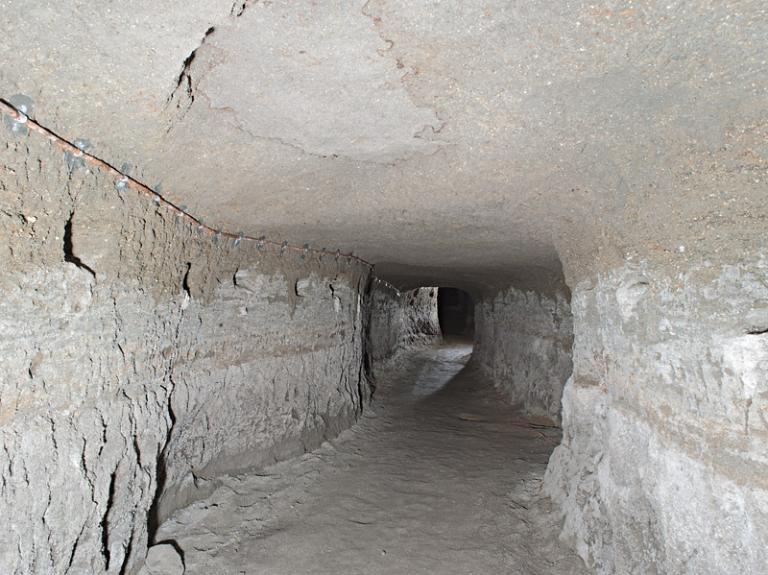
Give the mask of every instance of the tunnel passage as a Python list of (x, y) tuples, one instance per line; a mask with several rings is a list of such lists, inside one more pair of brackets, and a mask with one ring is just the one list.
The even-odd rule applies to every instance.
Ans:
[(402, 350), (396, 361), (377, 373), (377, 391), (371, 412), (339, 440), (331, 441), (316, 452), (255, 474), (222, 478), (222, 485), (208, 500), (180, 511), (161, 526), (158, 539), (174, 541), (183, 551), (188, 575), (249, 572), (252, 565), (271, 575), (448, 575), (521, 573), (527, 575), (588, 575), (580, 560), (557, 537), (560, 525), (538, 488), (550, 452), (561, 436), (558, 428), (542, 425), (499, 399), (491, 382), (470, 362), (470, 342), (454, 340)]
[(471, 296), (463, 290), (451, 287), (441, 287), (437, 290), (438, 304), (438, 314), (441, 331), (444, 337), (456, 336), (471, 339), (474, 335), (474, 303)]
[[(506, 415), (505, 402), (563, 429), (543, 483), (561, 518), (562, 535), (595, 574), (764, 575), (768, 559), (768, 338), (767, 177), (768, 11), (764, 0), (637, 2), (506, 2), (181, 2), (93, 3), (60, 0), (41, 10), (5, 9), (0, 44), (0, 518), (0, 573), (14, 575), (134, 575), (159, 540), (147, 516), (155, 508), (159, 521), (210, 495), (223, 480), (237, 489), (241, 475), (297, 456), (300, 460), (378, 410), (396, 366), (414, 361), (402, 380), (450, 371), (452, 355), (441, 353), (425, 286), (451, 286), (472, 294), (475, 314), (472, 363)], [(408, 557), (430, 563), (442, 541), (425, 501), (441, 492), (415, 470), (435, 461), (452, 474), (451, 450), (422, 449), (380, 473), (381, 450), (371, 450), (371, 480), (403, 479), (403, 488), (432, 538)], [(454, 510), (472, 526), (500, 525), (498, 542), (533, 515), (516, 516), (521, 501), (500, 482), (490, 488), (503, 497)], [(458, 411), (440, 430), (415, 427), (390, 443), (392, 453), (406, 441), (443, 441), (445, 429), (510, 426), (456, 401)], [(359, 530), (386, 523), (390, 506), (373, 491), (367, 508), (335, 506), (328, 520)], [(450, 562), (465, 573), (534, 572), (524, 554), (499, 567), (478, 570), (473, 548), (457, 537)], [(385, 574), (418, 572), (395, 549), (349, 548)], [(498, 475), (515, 472), (521, 486), (541, 479), (542, 467), (507, 456), (500, 440)], [(269, 544), (285, 524), (255, 515), (247, 528)], [(484, 474), (466, 467), (455, 488), (475, 489)], [(495, 446), (479, 440), (468, 453), (493, 457)], [(365, 365), (369, 358), (383, 366), (375, 381)], [(220, 556), (253, 549), (227, 545)], [(320, 522), (305, 537), (328, 532)], [(295, 496), (283, 510), (294, 519)], [(312, 479), (293, 475), (288, 487)], [(533, 537), (537, 551), (551, 540)]]

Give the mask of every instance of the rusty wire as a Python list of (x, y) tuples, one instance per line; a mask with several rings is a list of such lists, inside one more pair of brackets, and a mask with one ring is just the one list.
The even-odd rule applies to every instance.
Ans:
[(108, 173), (115, 178), (115, 184), (121, 183), (120, 189), (129, 188), (152, 199), (157, 205), (161, 205), (178, 216), (185, 218), (188, 222), (202, 230), (212, 237), (217, 235), (235, 240), (235, 246), (244, 240), (256, 242), (258, 246), (271, 245), (279, 248), (281, 256), (284, 250), (291, 250), (302, 254), (313, 253), (322, 256), (330, 256), (352, 260), (373, 269), (372, 264), (353, 254), (314, 248), (308, 248), (307, 244), (300, 246), (290, 244), (286, 241), (269, 240), (263, 236), (257, 238), (241, 233), (233, 233), (213, 228), (166, 199), (159, 193), (148, 186), (116, 168), (107, 162), (83, 150), (29, 117), (4, 99), (0, 98), (0, 110), (8, 115), (15, 121), (24, 123), (31, 132), (35, 132), (46, 137), (63, 150), (70, 153), (77, 158), (81, 158), (88, 164)]

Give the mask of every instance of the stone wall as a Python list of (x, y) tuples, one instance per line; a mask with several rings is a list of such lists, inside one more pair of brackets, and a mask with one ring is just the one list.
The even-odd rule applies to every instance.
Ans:
[(263, 464), (310, 448), (353, 422), (369, 394), (362, 360), (366, 313), (362, 296), (368, 282), (369, 268), (350, 259), (326, 257), (214, 235), (117, 179), (113, 173), (89, 165), (36, 133), (0, 142), (0, 518), (0, 572), (10, 575), (134, 572), (145, 556), (150, 523), (210, 487), (218, 474)]
[(571, 351), (573, 339), (571, 311), (566, 295), (562, 293), (549, 295), (509, 288), (481, 299), (475, 307), (475, 347), (473, 359), (487, 377), (508, 397), (509, 401), (520, 406), (530, 414), (547, 417), (559, 422), (562, 389), (572, 370)]
[(309, 264), (306, 277), (298, 279), (259, 270), (259, 266), (238, 269), (230, 280), (217, 287), (211, 303), (191, 305), (181, 320), (173, 373), (174, 387), (169, 410), (174, 414), (183, 414), (172, 428), (163, 459), (166, 465), (165, 490), (158, 512), (161, 519), (167, 512), (209, 492), (216, 484), (209, 481), (219, 474), (258, 467), (317, 447), (325, 439), (352, 425), (368, 397), (367, 381), (363, 369), (363, 347), (364, 311), (360, 290), (360, 276)]
[(420, 288), (403, 292), (398, 291), (395, 287), (379, 279), (375, 279), (372, 283), (370, 298), (371, 313), (369, 331), (369, 352), (373, 361), (378, 362), (391, 357), (401, 350), (413, 346), (433, 343), (440, 338), (440, 330), (437, 305), (438, 288), (434, 287)]
[(727, 573), (764, 574), (768, 554), (768, 392), (768, 261), (743, 259), (739, 265), (713, 265), (706, 262), (675, 272), (649, 264), (629, 264), (576, 284), (573, 295), (575, 337), (574, 372), (563, 397), (564, 439), (552, 456), (546, 476), (545, 488), (564, 511), (564, 535), (598, 574), (637, 573), (720, 575)]

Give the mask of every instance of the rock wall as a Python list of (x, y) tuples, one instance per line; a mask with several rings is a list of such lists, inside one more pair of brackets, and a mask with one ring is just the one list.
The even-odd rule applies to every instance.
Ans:
[(430, 287), (401, 292), (389, 284), (376, 278), (372, 283), (370, 298), (369, 353), (374, 362), (382, 361), (392, 356), (400, 350), (412, 346), (432, 343), (440, 338), (440, 330), (437, 303), (438, 288)]
[(574, 371), (563, 398), (564, 439), (550, 459), (545, 488), (565, 512), (564, 535), (598, 574), (637, 573), (720, 575), (727, 573), (763, 574), (768, 562), (768, 399), (768, 260), (742, 258), (743, 264), (716, 266), (706, 261), (675, 273), (650, 264), (628, 264), (575, 285), (573, 296), (575, 338)]
[(513, 403), (521, 406), (532, 415), (545, 416), (559, 423), (562, 389), (572, 370), (571, 358), (573, 337), (572, 317), (567, 297), (563, 292), (549, 295), (509, 288), (484, 298), (475, 306), (475, 347), (473, 359), (485, 374)]
[(218, 286), (210, 303), (195, 305), (181, 320), (173, 373), (174, 389), (169, 407), (173, 414), (183, 414), (172, 428), (164, 456), (166, 476), (159, 517), (216, 487), (210, 480), (221, 474), (261, 466), (314, 448), (352, 424), (369, 396), (363, 366), (364, 310), (361, 297), (361, 276), (307, 265), (308, 277), (297, 279), (260, 271), (258, 266), (237, 269), (232, 279)]
[(3, 130), (8, 139), (0, 142), (0, 518), (0, 573), (11, 575), (43, 575), (73, 573), (133, 573), (144, 559), (151, 522), (211, 485), (217, 474), (262, 464), (309, 448), (353, 422), (369, 394), (363, 364), (366, 312), (362, 295), (368, 283), (369, 268), (356, 262), (208, 234), (202, 227), (126, 185), (114, 173), (94, 167), (35, 133), (13, 137)]

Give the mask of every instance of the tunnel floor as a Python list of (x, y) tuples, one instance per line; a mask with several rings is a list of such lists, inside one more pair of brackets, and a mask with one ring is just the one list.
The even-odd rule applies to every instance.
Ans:
[(587, 573), (581, 560), (557, 541), (560, 523), (540, 489), (548, 457), (559, 440), (559, 431), (522, 417), (506, 405), (469, 364), (471, 346), (457, 342), (409, 352), (378, 370), (376, 400), (357, 426), (315, 451), (251, 475), (226, 477), (212, 496), (180, 511), (162, 525), (155, 540), (173, 540), (183, 552), (187, 575), (404, 574), (488, 574), (495, 573), (557, 575)]

